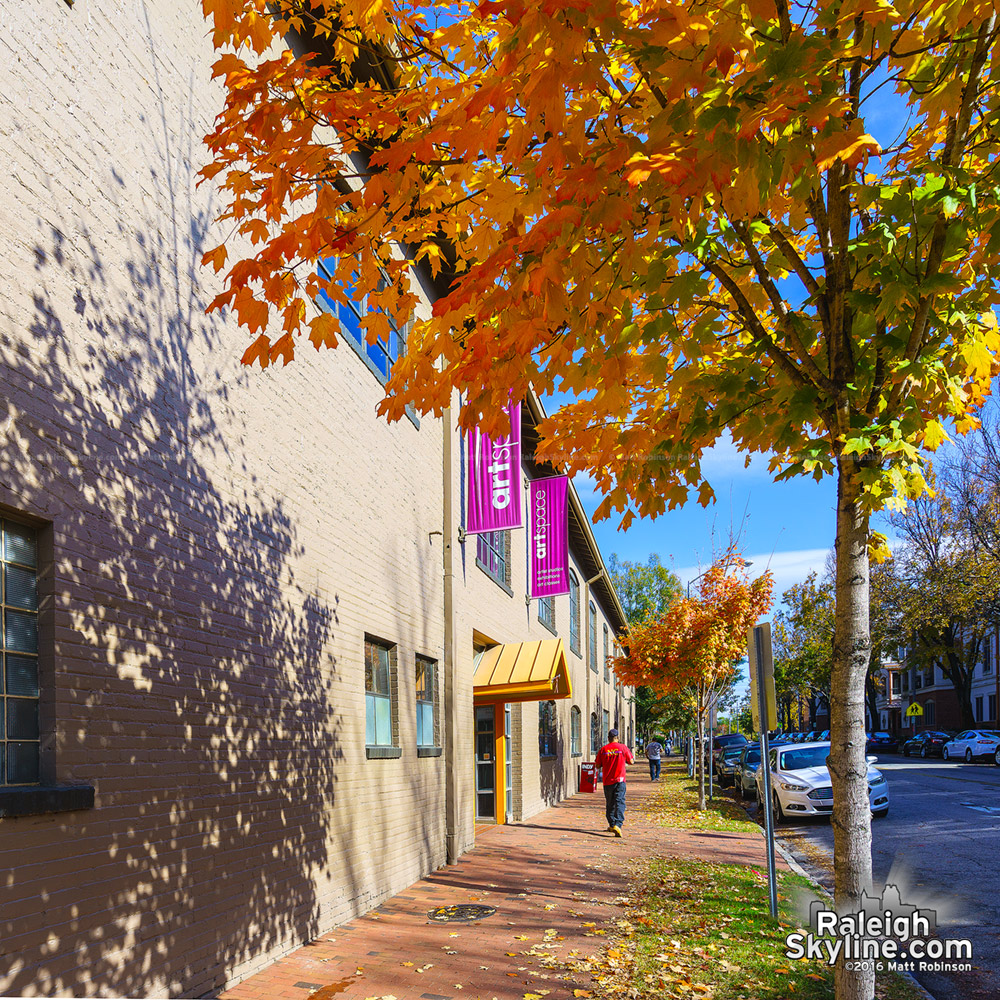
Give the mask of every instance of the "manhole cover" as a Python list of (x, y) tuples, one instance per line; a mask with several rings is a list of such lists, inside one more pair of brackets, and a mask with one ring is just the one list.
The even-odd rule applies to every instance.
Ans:
[(431, 920), (446, 922), (470, 922), (480, 920), (492, 916), (497, 911), (493, 907), (478, 905), (464, 904), (437, 908), (429, 911), (428, 915)]

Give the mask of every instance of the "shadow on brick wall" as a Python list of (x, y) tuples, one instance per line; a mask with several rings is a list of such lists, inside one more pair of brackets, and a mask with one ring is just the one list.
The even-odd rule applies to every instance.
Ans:
[[(191, 176), (160, 176), (172, 215), (135, 232), (118, 225), (131, 250), (127, 278), (108, 272), (98, 240), (69, 222), (52, 227), (34, 249), (34, 321), (0, 341), (0, 425), (6, 428), (0, 457), (0, 501), (50, 520), (54, 570), (45, 621), (56, 684), (43, 693), (59, 723), (44, 757), (59, 779), (95, 784), (97, 805), (92, 811), (2, 821), (1, 993), (18, 995), (207, 995), (255, 955), (317, 934), (321, 916), (317, 890), (332, 865), (355, 877), (348, 848), (336, 859), (329, 857), (341, 746), (340, 717), (329, 691), (339, 666), (327, 652), (338, 627), (337, 595), (315, 592), (293, 572), (302, 547), (284, 504), (222, 490), (218, 470), (234, 459), (212, 413), (228, 404), (218, 370), (194, 370), (192, 356), (206, 357), (222, 343), (218, 319), (208, 318), (194, 277), (210, 218), (187, 200)], [(194, 153), (167, 148), (163, 159), (176, 166)]]

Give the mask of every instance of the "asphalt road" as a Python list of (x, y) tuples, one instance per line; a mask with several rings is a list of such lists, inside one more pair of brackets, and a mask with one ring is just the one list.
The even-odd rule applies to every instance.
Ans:
[[(1000, 998), (1000, 869), (997, 852), (1000, 845), (1000, 766), (907, 758), (894, 754), (882, 754), (877, 765), (889, 783), (890, 809), (888, 816), (873, 820), (873, 873), (877, 884), (896, 884), (905, 902), (937, 910), (940, 938), (968, 938), (973, 945), (972, 973), (916, 973), (918, 980), (939, 1000), (977, 1000), (981, 998)], [(832, 889), (833, 831), (827, 819), (814, 819), (776, 828), (783, 843), (821, 882)]]

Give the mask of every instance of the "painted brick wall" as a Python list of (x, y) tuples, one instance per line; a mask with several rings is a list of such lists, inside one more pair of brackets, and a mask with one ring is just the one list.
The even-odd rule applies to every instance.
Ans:
[[(416, 758), (414, 656), (442, 657), (441, 510), (441, 425), (433, 420), (384, 427), (373, 416), (382, 388), (347, 346), (279, 370), (247, 372), (237, 363), (246, 339), (227, 318), (203, 314), (217, 286), (198, 258), (220, 240), (218, 197), (194, 177), (205, 156), (200, 140), (221, 104), (208, 72), (212, 54), (198, 5), (161, 0), (23, 0), (0, 13), (0, 179), (0, 504), (6, 512), (37, 518), (49, 553), (43, 629), (45, 711), (56, 720), (44, 756), (60, 781), (94, 783), (98, 805), (90, 811), (0, 821), (0, 994), (194, 997), (221, 987), (385, 897), (444, 861), (443, 758)], [(363, 640), (366, 632), (398, 644), (401, 759), (367, 761), (364, 750)]]

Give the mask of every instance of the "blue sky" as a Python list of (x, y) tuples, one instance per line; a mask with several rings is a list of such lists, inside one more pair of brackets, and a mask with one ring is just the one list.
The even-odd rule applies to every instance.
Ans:
[[(729, 441), (717, 444), (703, 459), (703, 473), (716, 491), (716, 502), (704, 509), (693, 498), (685, 506), (654, 519), (636, 519), (627, 531), (618, 530), (618, 517), (591, 525), (606, 560), (613, 552), (623, 559), (644, 562), (653, 552), (686, 583), (710, 565), (714, 549), (724, 546), (731, 533), (739, 535), (742, 552), (752, 563), (752, 576), (769, 569), (775, 574), (775, 599), (792, 584), (802, 581), (813, 568), (822, 575), (827, 557), (834, 544), (836, 485), (832, 476), (819, 483), (806, 477), (774, 484), (765, 459), (755, 456), (749, 468), (744, 468), (744, 458)], [(573, 479), (585, 509), (592, 515), (601, 499), (590, 480), (578, 475)]]

